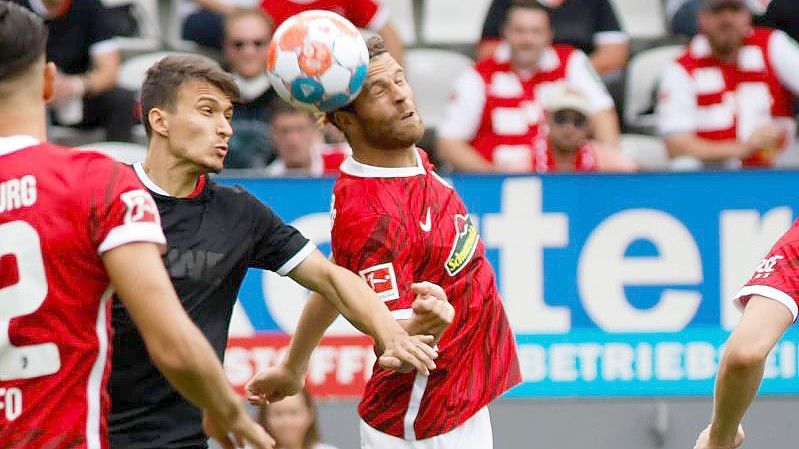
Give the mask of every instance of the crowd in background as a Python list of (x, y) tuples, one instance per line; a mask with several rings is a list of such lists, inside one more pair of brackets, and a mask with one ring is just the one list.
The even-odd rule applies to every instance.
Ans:
[[(663, 20), (672, 35), (643, 43), (630, 37), (622, 26), (616, 0), (492, 0), (484, 20), (481, 39), (472, 46), (446, 48), (474, 59), (447, 83), (435, 83), (448, 104), (442, 106), (440, 116), (426, 121), (428, 132), (422, 144), (444, 170), (468, 172), (545, 172), (640, 171), (651, 169), (700, 169), (789, 166), (797, 159), (795, 107), (799, 86), (799, 3), (791, 0), (662, 0)], [(267, 176), (321, 176), (335, 174), (339, 165), (349, 154), (349, 147), (334, 127), (326, 125), (311, 114), (293, 109), (279, 99), (264, 71), (271, 32), (285, 19), (305, 9), (330, 9), (343, 15), (368, 33), (380, 33), (394, 57), (410, 65), (401, 33), (393, 23), (390, 10), (378, 0), (196, 0), (160, 0), (174, 3), (184, 47), (216, 58), (232, 74), (241, 91), (232, 122), (234, 130), (225, 169), (248, 169)], [(50, 35), (47, 51), (58, 70), (49, 116), (53, 139), (70, 144), (91, 132), (89, 140), (146, 143), (138, 127), (136, 92), (118, 85), (119, 71), (125, 55), (115, 36), (137, 35), (137, 0), (126, 2), (94, 0), (17, 0), (47, 19)], [(627, 69), (631, 58), (662, 46), (681, 46), (657, 67), (656, 81), (647, 99), (654, 121), (643, 128), (626, 119), (626, 85), (637, 81)], [(416, 90), (429, 79), (411, 79)]]

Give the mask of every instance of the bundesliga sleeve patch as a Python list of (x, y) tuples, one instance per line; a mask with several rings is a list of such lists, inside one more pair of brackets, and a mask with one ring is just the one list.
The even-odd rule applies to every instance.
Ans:
[(362, 277), (383, 302), (394, 300), (399, 298), (399, 292), (396, 279), (395, 271), (392, 263), (384, 263), (360, 270), (358, 274)]
[(145, 222), (150, 222), (160, 224), (160, 218), (156, 204), (149, 193), (141, 189), (127, 191), (119, 196), (126, 207), (124, 219), (124, 223)]
[(477, 229), (468, 215), (455, 215), (455, 237), (452, 249), (445, 264), (445, 270), (450, 276), (454, 276), (464, 268), (471, 259), (477, 247), (478, 241), (478, 234)]

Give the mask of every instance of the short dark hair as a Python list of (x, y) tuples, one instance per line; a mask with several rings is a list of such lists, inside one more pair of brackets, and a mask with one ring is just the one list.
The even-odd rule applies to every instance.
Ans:
[[(366, 40), (366, 43), (370, 62), (375, 58), (381, 55), (388, 53), (384, 39), (378, 35), (373, 35)], [(333, 124), (334, 126), (338, 127), (334, 119), (334, 115), (336, 111), (345, 110), (343, 111), (355, 112), (351, 102), (350, 104), (325, 114), (325, 120)]]
[(551, 9), (543, 5), (536, 0), (512, 0), (509, 5), (504, 19), (502, 23), (506, 25), (514, 9), (523, 9), (535, 11), (541, 11), (545, 13), (547, 17), (551, 18)]
[(150, 137), (152, 131), (149, 124), (148, 115), (151, 109), (158, 108), (173, 109), (176, 103), (178, 90), (185, 83), (191, 80), (203, 80), (217, 87), (233, 101), (237, 100), (240, 94), (238, 87), (230, 74), (226, 72), (215, 61), (203, 56), (186, 54), (188, 55), (174, 55), (165, 57), (149, 68), (141, 90), (141, 99), (142, 119), (147, 136)]
[(41, 18), (29, 10), (20, 5), (6, 1), (0, 0), (0, 82), (4, 81), (17, 75), (30, 67), (44, 55), (46, 48), (48, 32)]

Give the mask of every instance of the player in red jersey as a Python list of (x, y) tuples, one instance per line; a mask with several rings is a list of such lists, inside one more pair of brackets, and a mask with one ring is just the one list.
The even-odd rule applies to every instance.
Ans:
[[(515, 342), (498, 293), (494, 275), (475, 226), (458, 194), (435, 173), (424, 152), (414, 145), (424, 130), (401, 66), (384, 50), (380, 37), (368, 39), (370, 59), (368, 75), (362, 92), (350, 105), (327, 116), (346, 134), (354, 154), (341, 165), (342, 174), (334, 188), (332, 245), (335, 262), (361, 275), (375, 290), (410, 333), (431, 333), (439, 337), (437, 367), (426, 377), (413, 372), (395, 373), (376, 366), (360, 405), (362, 448), (413, 449), (431, 448), (484, 449), (493, 447), (487, 404), (521, 381)], [(310, 298), (284, 363), (258, 374), (248, 385), (251, 402), (273, 401), (295, 392), (301, 385), (310, 351), (335, 315), (319, 298)], [(441, 285), (456, 313), (450, 318), (445, 300), (435, 299), (436, 285)], [(413, 280), (426, 280), (433, 284), (412, 285)]]
[(782, 236), (758, 266), (750, 280), (738, 293), (735, 298), (736, 303), (743, 308), (743, 317), (727, 341), (718, 372), (711, 423), (699, 436), (694, 449), (730, 449), (739, 447), (743, 443), (744, 434), (740, 423), (747, 409), (753, 400), (763, 376), (767, 356), (785, 332), (797, 318), (799, 311), (799, 222), (795, 222), (790, 230)]
[(248, 416), (227, 381), (211, 347), (182, 310), (158, 253), (165, 243), (154, 202), (129, 169), (100, 154), (64, 148), (46, 143), (45, 101), (52, 96), (55, 66), (45, 63), (46, 29), (38, 17), (19, 6), (0, 0), (0, 448), (106, 449), (109, 402), (106, 389), (109, 370), (110, 298), (115, 289), (144, 333), (151, 357), (184, 395), (203, 409), (216, 431), (212, 436), (225, 441), (225, 447), (234, 447), (228, 435), (239, 441), (247, 440), (260, 449), (273, 448), (274, 442)]

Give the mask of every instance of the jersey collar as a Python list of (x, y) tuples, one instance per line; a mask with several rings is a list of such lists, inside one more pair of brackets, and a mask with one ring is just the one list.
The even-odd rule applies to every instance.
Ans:
[(141, 162), (137, 162), (133, 164), (134, 170), (137, 176), (144, 186), (149, 190), (159, 195), (170, 197), (173, 197), (163, 189), (156, 184), (146, 173)]
[(341, 165), (340, 170), (341, 172), (352, 176), (366, 178), (390, 178), (411, 177), (419, 175), (425, 175), (426, 171), (420, 154), (418, 148), (416, 148), (416, 156), (417, 162), (416, 166), (410, 167), (380, 167), (364, 164), (356, 161), (351, 154)]
[(12, 153), (25, 148), (37, 145), (40, 143), (37, 138), (27, 135), (12, 135), (14, 136), (0, 137), (0, 156)]

